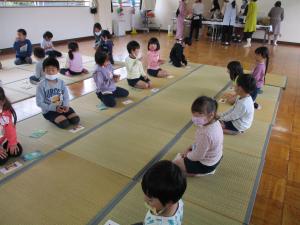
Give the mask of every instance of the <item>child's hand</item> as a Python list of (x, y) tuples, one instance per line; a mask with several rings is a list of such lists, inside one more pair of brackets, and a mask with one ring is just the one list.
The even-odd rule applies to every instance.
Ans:
[(17, 145), (13, 145), (9, 147), (9, 151), (11, 155), (17, 155), (19, 151), (19, 147)]
[(57, 105), (56, 110), (58, 113), (63, 113), (64, 111), (64, 110), (62, 106), (58, 106)]
[(69, 107), (67, 106), (63, 106), (62, 109), (63, 107), (63, 112), (66, 113), (69, 111)]
[(120, 75), (113, 75), (113, 79), (115, 83), (116, 82), (117, 83), (120, 79)]
[(0, 158), (3, 159), (7, 158), (7, 156), (8, 156), (6, 151), (2, 148), (0, 146)]

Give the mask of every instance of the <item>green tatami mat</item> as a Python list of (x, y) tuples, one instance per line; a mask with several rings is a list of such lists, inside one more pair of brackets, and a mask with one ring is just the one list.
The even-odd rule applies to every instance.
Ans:
[[(140, 183), (138, 183), (112, 210), (98, 225), (104, 225), (107, 220), (111, 220), (121, 225), (130, 225), (139, 222), (143, 222), (147, 211), (144, 204), (144, 195)], [(236, 221), (215, 212), (208, 210), (204, 207), (203, 208), (197, 205), (183, 199), (184, 205), (183, 224), (194, 225), (241, 225), (243, 224)]]
[[(267, 75), (265, 77), (265, 85), (269, 86), (273, 86), (281, 88), (286, 88), (288, 78), (287, 77), (287, 76), (277, 74), (267, 73)], [(251, 71), (249, 70), (244, 70), (245, 73), (251, 73)]]
[(13, 59), (1, 60), (2, 66), (3, 71), (1, 71), (0, 73), (2, 73), (4, 71), (9, 70), (16, 68), (24, 69), (25, 70), (30, 71), (34, 71), (35, 65), (36, 62), (35, 62), (34, 58), (32, 58), (33, 60), (33, 64), (29, 64), (15, 65), (14, 60), (15, 62), (15, 58), (11, 58)]
[(129, 180), (125, 177), (70, 154), (63, 152), (57, 152), (26, 171), (22, 175), (4, 184), (0, 188), (0, 196), (1, 200), (0, 207), (1, 224), (16, 224), (29, 225), (38, 224), (49, 225), (58, 224), (70, 224), (74, 225), (85, 224), (96, 214), (98, 210), (106, 205), (119, 192), (128, 184)]
[(3, 89), (4, 87), (5, 94), (9, 100), (13, 103), (14, 103), (24, 100), (22, 99), (26, 99), (32, 97), (30, 94), (27, 94), (23, 93), (7, 88), (4, 85)]
[[(261, 159), (234, 151), (225, 146), (223, 158), (214, 175), (204, 177), (192, 178), (188, 178), (188, 188), (184, 198), (188, 201), (212, 211), (243, 223), (247, 214), (248, 205), (249, 205), (256, 178), (259, 168)], [(176, 154), (183, 151), (188, 146), (191, 144), (190, 139), (181, 138), (175, 146), (168, 153), (165, 158), (171, 160), (175, 158)]]
[(124, 121), (119, 118), (117, 118), (110, 122), (81, 139), (63, 149), (64, 150), (71, 153), (97, 164), (121, 174), (132, 178), (168, 143), (174, 135), (169, 133), (168, 133), (142, 125), (138, 125), (129, 121)]

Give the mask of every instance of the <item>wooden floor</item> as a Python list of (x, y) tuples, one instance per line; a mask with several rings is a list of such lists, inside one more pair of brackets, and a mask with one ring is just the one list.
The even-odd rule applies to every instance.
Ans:
[[(273, 128), (264, 168), (255, 204), (251, 221), (251, 225), (293, 225), (300, 224), (300, 97), (300, 47), (279, 45), (278, 47), (269, 46), (271, 57), (269, 72), (274, 73), (283, 74), (288, 76), (288, 84), (286, 89), (283, 93), (275, 125)], [(213, 43), (205, 39), (198, 42), (194, 42), (192, 46), (186, 48), (186, 55), (189, 61), (199, 63), (213, 65), (226, 66), (229, 60), (240, 60), (247, 69), (251, 68), (254, 63), (254, 49), (262, 44), (253, 44), (252, 49), (245, 49), (238, 45), (233, 45), (229, 47), (224, 47), (217, 43)], [(115, 39), (114, 56), (125, 57), (127, 54), (126, 45), (129, 40), (135, 39), (141, 43), (144, 55), (146, 51), (148, 39), (152, 36), (158, 36), (160, 41), (162, 58), (167, 59), (171, 48), (173, 44), (173, 39), (168, 37), (165, 33), (152, 33), (124, 37)], [(35, 105), (35, 99), (33, 98), (14, 105), (20, 119), (26, 118), (39, 112), (39, 110)], [(70, 91), (73, 96), (79, 96), (94, 90), (93, 81), (91, 79), (74, 84), (70, 86)], [(94, 41), (81, 41), (80, 46), (82, 54), (93, 56), (94, 52), (92, 46)], [(58, 50), (67, 51), (66, 46), (57, 46)], [(14, 57), (10, 54), (2, 55), (1, 59)]]

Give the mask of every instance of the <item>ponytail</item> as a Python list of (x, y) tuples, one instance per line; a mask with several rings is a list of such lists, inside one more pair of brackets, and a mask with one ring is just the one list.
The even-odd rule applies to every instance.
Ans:
[(68, 45), (68, 49), (69, 49), (68, 53), (69, 59), (73, 60), (74, 58), (73, 52), (74, 52), (78, 51), (79, 47), (77, 42), (70, 42)]

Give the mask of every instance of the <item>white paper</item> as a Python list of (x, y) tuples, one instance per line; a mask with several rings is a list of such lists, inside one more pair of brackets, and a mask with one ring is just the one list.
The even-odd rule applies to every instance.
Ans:
[(17, 169), (18, 168), (22, 166), (22, 164), (20, 162), (16, 161), (16, 162), (9, 164), (0, 169), (0, 171), (2, 174), (6, 174)]
[(151, 92), (155, 93), (159, 91), (161, 89), (156, 88), (152, 88), (154, 89), (151, 89)]
[(103, 225), (121, 225), (111, 220), (109, 220)]
[(125, 106), (126, 105), (133, 103), (133, 101), (131, 100), (127, 100), (122, 102)]
[(80, 125), (77, 125), (77, 126), (69, 130), (71, 133), (76, 133), (86, 128)]
[(167, 79), (171, 79), (175, 77), (173, 75), (169, 75), (168, 77), (167, 75)]

